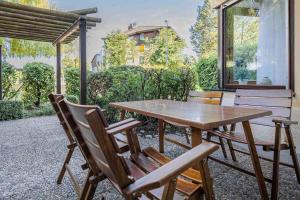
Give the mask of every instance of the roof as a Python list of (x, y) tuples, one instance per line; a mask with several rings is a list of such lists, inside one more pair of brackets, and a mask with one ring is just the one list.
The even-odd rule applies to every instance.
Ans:
[(168, 26), (138, 26), (136, 27), (135, 27), (131, 29), (124, 32), (126, 34), (129, 36), (131, 36), (137, 34), (148, 32), (157, 31), (163, 28), (165, 28)]
[(0, 0), (0, 37), (4, 37), (11, 38), (38, 41), (56, 43), (68, 43), (76, 39), (79, 35), (79, 20), (85, 20), (87, 25), (87, 29), (91, 29), (91, 28), (96, 26), (96, 23), (102, 22), (100, 18), (91, 17), (85, 16), (88, 14), (97, 12), (96, 8), (82, 10), (78, 11), (64, 12), (52, 9), (47, 9), (34, 7), (20, 4), (7, 2), (2, 0)]

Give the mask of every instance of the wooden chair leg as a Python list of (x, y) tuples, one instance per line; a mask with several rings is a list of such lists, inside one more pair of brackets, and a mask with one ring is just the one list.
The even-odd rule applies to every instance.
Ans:
[(215, 199), (215, 195), (214, 195), (212, 179), (210, 176), (210, 174), (208, 165), (208, 161), (206, 158), (199, 163), (199, 169), (202, 179), (204, 192), (205, 194), (205, 199), (208, 200), (213, 200)]
[(190, 141), (189, 136), (187, 132), (187, 129), (185, 127), (183, 132), (186, 138), (187, 143), (190, 144)]
[(168, 184), (164, 186), (164, 192), (163, 190), (162, 200), (170, 200), (174, 198), (174, 194), (176, 190), (176, 185), (177, 179), (173, 179), (175, 180), (171, 180)]
[(227, 158), (227, 154), (224, 143), (223, 139), (220, 137), (219, 138), (220, 145), (223, 153), (224, 158), (228, 159)]
[[(235, 162), (237, 161), (233, 146), (232, 141), (228, 139), (227, 138), (227, 142), (229, 149), (230, 154), (233, 161)], [(230, 132), (234, 132), (235, 130), (235, 124), (232, 124), (230, 128)], [(224, 131), (228, 131), (228, 130), (227, 126), (223, 126)]]
[(275, 200), (278, 199), (278, 190), (279, 174), (279, 170), (280, 152), (281, 134), (281, 128), (282, 124), (280, 123), (276, 123), (275, 141), (274, 150), (274, 156), (273, 167), (272, 184), (272, 188), (271, 199)]
[(290, 148), (290, 152), (293, 162), (298, 183), (300, 184), (300, 171), (299, 162), (297, 156), (296, 149), (295, 151), (295, 146), (292, 135), (290, 128), (290, 126), (286, 126), (285, 129), (286, 134), (288, 142)]
[(67, 169), (66, 170), (66, 165), (69, 163), (75, 148), (76, 147), (73, 147), (69, 149), (67, 155), (66, 154), (65, 160), (63, 164), (62, 169), (60, 171), (59, 175), (57, 179), (57, 184), (61, 184), (62, 182), (62, 180), (64, 176)]

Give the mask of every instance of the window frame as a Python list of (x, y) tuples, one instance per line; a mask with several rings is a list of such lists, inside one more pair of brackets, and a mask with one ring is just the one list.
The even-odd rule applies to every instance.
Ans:
[(226, 64), (226, 56), (225, 39), (226, 35), (225, 31), (225, 27), (226, 21), (225, 23), (226, 16), (225, 18), (226, 13), (225, 12), (227, 8), (236, 4), (244, 0), (230, 0), (232, 1), (227, 1), (219, 7), (218, 13), (219, 23), (219, 45), (218, 43), (219, 49), (219, 55), (218, 62), (219, 60), (220, 78), (219, 87), (226, 90), (247, 89), (286, 89), (290, 89), (294, 91), (295, 87), (295, 71), (294, 67), (295, 63), (294, 47), (295, 47), (294, 41), (295, 21), (295, 0), (289, 0), (288, 18), (289, 24), (289, 47), (288, 51), (289, 57), (289, 64), (288, 68), (289, 72), (289, 83), (288, 88), (284, 86), (276, 85), (267, 86), (257, 85), (246, 85), (230, 84), (225, 82)]

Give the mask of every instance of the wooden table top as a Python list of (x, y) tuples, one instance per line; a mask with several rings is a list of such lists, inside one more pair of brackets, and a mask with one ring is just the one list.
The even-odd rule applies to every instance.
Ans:
[(147, 116), (159, 119), (176, 122), (205, 130), (216, 128), (222, 126), (245, 121), (270, 115), (273, 113), (270, 111), (262, 110), (230, 106), (223, 106), (202, 104), (193, 102), (184, 102), (168, 100), (147, 100), (145, 101), (120, 102), (110, 103), (111, 106), (119, 109), (137, 113)]

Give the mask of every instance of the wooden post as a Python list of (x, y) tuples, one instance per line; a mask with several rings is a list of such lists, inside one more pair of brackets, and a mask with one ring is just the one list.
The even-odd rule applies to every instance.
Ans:
[(2, 95), (3, 97), (2, 92), (2, 45), (0, 45), (0, 100), (2, 100)]
[(61, 44), (59, 43), (57, 45), (56, 43), (57, 59), (56, 74), (56, 92), (57, 94), (61, 94)]
[(80, 103), (84, 105), (87, 103), (87, 78), (86, 59), (86, 19), (82, 18), (80, 18), (80, 22), (79, 26), (80, 30), (80, 68)]

